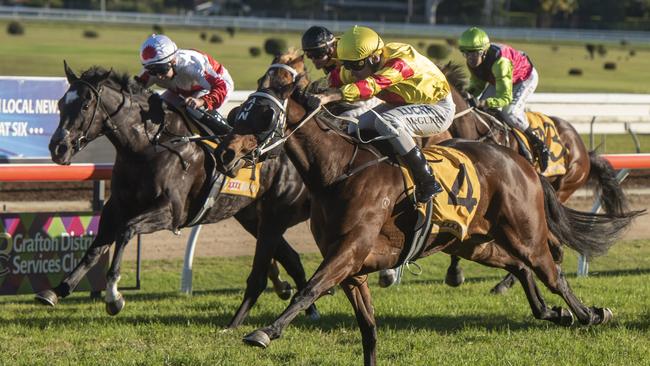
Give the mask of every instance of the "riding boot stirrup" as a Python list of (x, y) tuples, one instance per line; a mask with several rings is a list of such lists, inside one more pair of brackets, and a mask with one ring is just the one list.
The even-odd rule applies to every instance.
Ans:
[(415, 197), (417, 202), (421, 203), (425, 203), (432, 199), (436, 195), (442, 192), (443, 190), (441, 186), (435, 178), (431, 168), (428, 164), (425, 157), (417, 146), (401, 157), (403, 161), (407, 166), (413, 177), (415, 184)]
[(537, 158), (541, 171), (543, 172), (547, 169), (548, 165), (549, 156), (550, 154), (548, 149), (542, 140), (538, 138), (531, 128), (528, 128), (525, 132), (533, 151)]

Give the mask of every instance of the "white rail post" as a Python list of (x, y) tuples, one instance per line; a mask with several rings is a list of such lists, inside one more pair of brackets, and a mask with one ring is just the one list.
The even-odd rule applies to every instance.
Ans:
[[(588, 276), (589, 264), (587, 259), (584, 255), (579, 255), (578, 259), (578, 263), (577, 276), (580, 277), (584, 277)], [(619, 171), (616, 177), (617, 182), (620, 183), (629, 175), (630, 171), (629, 169), (623, 169)], [(596, 213), (600, 211), (601, 207), (601, 203), (599, 198), (597, 196), (591, 210), (592, 213)]]
[(187, 295), (192, 295), (192, 271), (193, 259), (196, 243), (198, 239), (201, 228), (201, 225), (197, 225), (193, 227), (187, 242), (183, 269), (182, 272), (180, 292)]

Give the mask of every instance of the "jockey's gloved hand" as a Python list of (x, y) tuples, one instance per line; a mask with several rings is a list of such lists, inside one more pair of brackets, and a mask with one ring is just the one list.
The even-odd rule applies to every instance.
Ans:
[(306, 91), (302, 92), (295, 91), (292, 97), (301, 104), (305, 108), (310, 111), (317, 109), (321, 103), (320, 99), (313, 94)]

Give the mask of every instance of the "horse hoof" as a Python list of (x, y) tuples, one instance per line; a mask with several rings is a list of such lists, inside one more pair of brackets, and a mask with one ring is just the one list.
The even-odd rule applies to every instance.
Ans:
[(290, 283), (286, 281), (283, 281), (281, 287), (276, 292), (277, 296), (281, 299), (284, 300), (288, 300), (292, 297), (294, 292), (292, 287)]
[(388, 269), (390, 270), (384, 270), (380, 271), (378, 283), (380, 287), (385, 288), (389, 287), (394, 284), (397, 280), (397, 274), (396, 270), (392, 269)]
[(452, 271), (448, 270), (445, 279), (445, 284), (451, 287), (457, 287), (463, 284), (465, 279), (462, 270), (454, 271)]
[(501, 283), (498, 284), (490, 290), (490, 293), (494, 295), (501, 295), (505, 294), (508, 290), (508, 287)]
[(555, 311), (559, 314), (559, 318), (557, 322), (557, 324), (563, 326), (568, 327), (574, 324), (575, 320), (574, 316), (570, 310), (559, 307), (553, 307), (554, 312)]
[(124, 297), (120, 296), (116, 301), (112, 302), (107, 302), (106, 305), (106, 310), (109, 315), (114, 316), (118, 314), (123, 308), (125, 306), (125, 302)]
[(243, 337), (243, 340), (245, 344), (262, 348), (267, 348), (271, 341), (270, 337), (264, 332), (260, 330), (257, 330)]
[(320, 318), (321, 317), (319, 312), (316, 307), (312, 305), (313, 309), (311, 308), (307, 309), (307, 311), (306, 311), (308, 319), (312, 321), (318, 321)]
[(609, 322), (613, 319), (613, 312), (608, 308), (595, 308), (596, 312), (599, 316), (601, 320), (599, 324), (605, 324)]
[(44, 305), (47, 305), (53, 307), (58, 304), (58, 297), (55, 292), (49, 289), (40, 292), (35, 295), (35, 300)]

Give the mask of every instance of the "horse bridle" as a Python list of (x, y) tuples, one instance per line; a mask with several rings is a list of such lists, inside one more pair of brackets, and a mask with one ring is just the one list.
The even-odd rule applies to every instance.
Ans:
[[(257, 140), (262, 142), (258, 142), (257, 147), (243, 157), (243, 160), (248, 161), (254, 165), (260, 158), (263, 155), (283, 144), (293, 133), (301, 127), (314, 115), (320, 110), (320, 107), (315, 110), (301, 120), (300, 124), (288, 135), (284, 137), (284, 131), (287, 119), (287, 114), (286, 110), (289, 97), (285, 98), (279, 98), (263, 90), (260, 90), (250, 95), (244, 105), (250, 104), (252, 107), (256, 102), (256, 98), (267, 99), (274, 108), (272, 108), (274, 113), (270, 128), (262, 132), (255, 134)], [(292, 76), (292, 86), (295, 87), (295, 85), (302, 76), (299, 72), (292, 67), (286, 64), (274, 63), (269, 66), (268, 72), (273, 69), (283, 69), (289, 72)]]
[[(111, 131), (115, 131), (119, 128), (117, 126), (111, 117), (116, 115), (122, 109), (122, 105), (126, 102), (126, 97), (121, 90), (113, 89), (122, 95), (123, 99), (121, 104), (114, 113), (109, 113), (101, 99), (101, 93), (105, 85), (101, 85), (97, 88), (87, 81), (82, 79), (78, 79), (71, 82), (71, 86), (75, 84), (82, 84), (89, 88), (93, 93), (97, 101), (90, 120), (86, 125), (86, 123), (82, 124), (82, 134), (74, 143), (73, 147), (77, 153), (85, 147), (84, 143), (88, 140), (87, 136), (89, 131), (92, 126), (97, 114), (97, 111), (100, 107), (107, 117), (102, 124), (102, 131), (105, 125)], [(112, 89), (108, 87), (106, 88)]]

